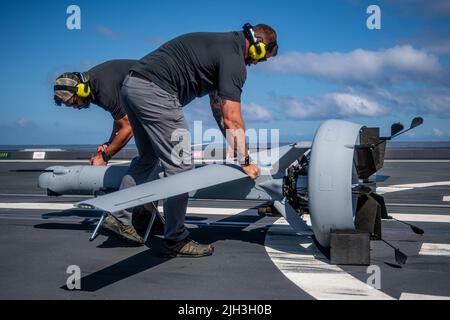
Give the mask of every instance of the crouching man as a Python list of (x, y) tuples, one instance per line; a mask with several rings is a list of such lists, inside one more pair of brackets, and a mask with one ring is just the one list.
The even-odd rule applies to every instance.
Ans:
[[(109, 138), (106, 142), (99, 145), (96, 152), (89, 160), (92, 166), (107, 165), (111, 158), (119, 152), (129, 141), (133, 136), (132, 128), (127, 115), (121, 91), (122, 84), (130, 69), (138, 61), (134, 60), (111, 60), (96, 66), (86, 72), (68, 72), (61, 75), (54, 82), (54, 99), (56, 104), (74, 108), (79, 110), (88, 108), (92, 104), (96, 105), (109, 112), (114, 120), (112, 132)], [(133, 226), (133, 222), (142, 235), (145, 230), (149, 217), (148, 211), (142, 208), (137, 208), (134, 215), (129, 211), (121, 211), (114, 216), (109, 214), (105, 220), (103, 227), (133, 244), (140, 245), (144, 243), (143, 239)], [(134, 159), (127, 174), (123, 178), (120, 188), (127, 188), (146, 181), (154, 166), (155, 162), (146, 156), (145, 144), (141, 140), (139, 136), (135, 140), (139, 150), (139, 156)], [(147, 207), (153, 211), (153, 207)]]

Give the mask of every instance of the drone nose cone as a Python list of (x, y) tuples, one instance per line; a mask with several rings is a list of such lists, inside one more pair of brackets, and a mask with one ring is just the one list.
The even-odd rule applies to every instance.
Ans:
[(45, 172), (40, 175), (38, 179), (38, 186), (43, 189), (52, 190), (54, 190), (56, 186), (58, 186), (59, 176), (67, 174), (71, 171), (67, 169), (67, 168), (59, 166), (54, 166), (46, 169)]
[(50, 186), (50, 180), (53, 173), (49, 172), (45, 172), (40, 175), (38, 179), (38, 184), (39, 188), (46, 189)]

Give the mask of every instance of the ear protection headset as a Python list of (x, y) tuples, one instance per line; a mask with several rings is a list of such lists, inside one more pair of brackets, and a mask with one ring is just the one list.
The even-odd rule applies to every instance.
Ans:
[(85, 73), (73, 72), (72, 73), (77, 76), (80, 81), (75, 87), (71, 86), (63, 85), (56, 85), (54, 86), (54, 90), (65, 90), (73, 93), (80, 97), (85, 98), (89, 97), (91, 94), (91, 90), (89, 84), (89, 80), (86, 76)]
[(250, 23), (246, 23), (243, 27), (244, 35), (245, 33), (246, 38), (250, 41), (249, 54), (252, 59), (256, 61), (261, 60), (265, 60), (267, 53), (273, 50), (277, 44), (275, 41), (267, 45), (264, 43), (258, 40), (255, 34), (253, 27)]

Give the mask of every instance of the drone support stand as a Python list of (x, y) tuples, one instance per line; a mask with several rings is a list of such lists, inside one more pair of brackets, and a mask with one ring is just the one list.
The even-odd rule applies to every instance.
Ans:
[(144, 236), (144, 243), (146, 243), (150, 233), (152, 227), (156, 218), (157, 215), (165, 226), (165, 219), (161, 213), (159, 211), (157, 207), (154, 203), (149, 204), (152, 206), (154, 210), (152, 210), (150, 219), (146, 232)]
[[(157, 215), (161, 220), (164, 225), (165, 223), (165, 219), (158, 209), (154, 204), (155, 203), (150, 203), (150, 204), (153, 208), (153, 209), (150, 214), (151, 214), (150, 220), (145, 233), (144, 238), (144, 243), (146, 243), (150, 234), (151, 230)], [(101, 217), (94, 230), (89, 240), (89, 241), (93, 241), (98, 235), (98, 232), (100, 228), (103, 224), (107, 214), (108, 213), (104, 212)]]
[(99, 228), (101, 227), (107, 214), (108, 213), (104, 212), (101, 217), (94, 230), (89, 240), (91, 242), (97, 237)]

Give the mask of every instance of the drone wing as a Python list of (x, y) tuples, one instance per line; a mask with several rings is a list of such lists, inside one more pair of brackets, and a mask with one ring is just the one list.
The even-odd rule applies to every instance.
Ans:
[(116, 212), (159, 200), (169, 198), (174, 196), (236, 180), (245, 179), (250, 179), (241, 169), (238, 165), (226, 164), (224, 165), (209, 165), (164, 178), (149, 182), (92, 199), (79, 202), (74, 205), (79, 208), (99, 209), (108, 212)]

